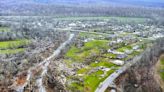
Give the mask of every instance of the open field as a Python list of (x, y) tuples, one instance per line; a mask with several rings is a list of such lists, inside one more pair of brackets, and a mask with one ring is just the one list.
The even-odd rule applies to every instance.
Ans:
[(0, 42), (0, 49), (10, 49), (19, 48), (27, 45), (31, 42), (29, 40), (25, 39), (20, 39), (18, 40), (8, 41), (4, 41)]
[[(26, 46), (30, 44), (30, 40), (26, 39), (14, 39), (16, 40), (12, 40), (0, 41), (0, 54), (14, 54), (24, 52)], [(10, 29), (7, 27), (0, 27), (0, 32), (3, 32), (1, 33), (6, 32), (10, 32)]]
[(0, 50), (0, 54), (13, 54), (20, 53), (24, 52), (25, 49), (24, 48), (21, 48), (17, 49), (10, 49), (4, 50)]
[(85, 58), (88, 58), (94, 55), (98, 55), (99, 54), (101, 49), (105, 49), (109, 48), (107, 45), (108, 41), (104, 40), (92, 40), (94, 41), (86, 42), (82, 48), (76, 48), (75, 46), (71, 46), (73, 47), (66, 53), (66, 57), (71, 59), (75, 61), (81, 61), (81, 62), (85, 60)]
[(11, 30), (9, 28), (5, 27), (0, 27), (0, 32), (9, 32)]
[(24, 52), (25, 48), (25, 45), (26, 47), (29, 43), (30, 45), (30, 41), (25, 39), (24, 40), (20, 40), (10, 41), (6, 41), (0, 42), (0, 54), (13, 54), (17, 53)]

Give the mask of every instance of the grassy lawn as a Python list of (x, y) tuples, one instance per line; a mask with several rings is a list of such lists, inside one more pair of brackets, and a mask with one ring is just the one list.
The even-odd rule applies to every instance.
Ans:
[(16, 40), (8, 41), (4, 41), (0, 42), (0, 54), (13, 54), (20, 53), (24, 52), (25, 48), (22, 46), (26, 46), (26, 45), (30, 44), (30, 41), (26, 39), (22, 39), (20, 40)]
[(105, 73), (104, 72), (100, 70), (98, 70), (98, 71), (86, 76), (85, 75), (84, 88), (85, 92), (94, 92), (94, 91), (101, 81), (101, 75)]
[[(84, 81), (82, 84), (76, 83), (78, 82), (74, 82), (70, 85), (75, 88), (76, 88), (76, 91), (83, 92), (94, 92), (100, 83), (100, 82), (104, 81), (107, 77), (115, 71), (116, 70), (109, 70), (105, 75), (103, 71), (99, 70), (95, 72), (90, 74), (91, 75), (86, 75), (83, 77)], [(100, 76), (104, 74), (104, 77)]]
[[(116, 67), (117, 69), (117, 66), (111, 63), (106, 61), (101, 61), (103, 62), (94, 63), (96, 62), (90, 63), (92, 64), (88, 65), (88, 67), (83, 68), (77, 71), (78, 74), (82, 74), (81, 78), (85, 81), (82, 83), (84, 85), (79, 84), (75, 82), (73, 82), (71, 86), (75, 88), (77, 88), (77, 90), (81, 92), (94, 92), (96, 88), (97, 88), (100, 83), (101, 82), (105, 80), (109, 75), (115, 71), (116, 70), (112, 70), (114, 69), (107, 71), (105, 74), (104, 71), (100, 70), (93, 72), (90, 74), (88, 74), (88, 72), (97, 67), (98, 67), (102, 66), (107, 68)], [(102, 76), (103, 75), (105, 76)]]
[(92, 68), (96, 67), (100, 67), (101, 66), (109, 68), (113, 67), (117, 67), (118, 66), (110, 62), (106, 61), (100, 61), (102, 62), (94, 63), (96, 62), (91, 63), (88, 67), (83, 68), (77, 71), (78, 74), (85, 74), (91, 70)]
[(24, 48), (21, 48), (17, 49), (10, 49), (4, 50), (0, 50), (0, 54), (13, 54), (20, 53), (24, 52), (25, 49)]
[[(133, 57), (138, 55), (143, 51), (145, 51), (143, 50), (147, 47), (144, 45), (142, 45), (142, 42), (138, 42), (128, 45), (122, 47), (120, 46), (121, 47), (116, 50), (120, 52), (125, 52), (127, 50), (132, 50), (133, 48), (134, 46), (138, 45), (140, 49), (138, 50), (133, 50), (134, 51), (130, 54), (127, 54), (129, 55), (125, 58), (121, 60), (123, 60), (126, 61), (133, 58)], [(110, 54), (109, 56), (111, 56)], [(107, 55), (106, 54), (106, 56), (107, 56)], [(114, 58), (114, 55), (113, 56)]]
[(66, 53), (65, 57), (68, 58), (72, 59), (74, 61), (78, 61), (82, 62), (83, 61), (87, 58), (88, 58), (94, 55), (98, 55), (99, 54), (101, 50), (109, 48), (108, 43), (108, 41), (106, 40), (92, 40), (94, 41), (86, 42), (83, 47), (79, 48), (78, 48), (74, 46), (72, 46), (70, 50)]
[(107, 53), (103, 55), (104, 57), (114, 59), (118, 56), (116, 55), (111, 53)]
[(81, 37), (90, 38), (94, 38), (94, 39), (106, 36), (109, 36), (105, 33), (103, 33), (99, 34), (101, 33), (91, 32), (92, 33), (86, 32), (80, 32), (79, 35)]
[(84, 74), (90, 71), (91, 69), (91, 67), (87, 67), (83, 68), (77, 71), (78, 74)]
[[(16, 40), (4, 41), (0, 41), (0, 54), (12, 54), (24, 52), (25, 48), (23, 47), (28, 45), (29, 43), (30, 45), (30, 40), (24, 39), (18, 39)], [(0, 32), (10, 32), (10, 28), (6, 27), (0, 27)]]
[(87, 42), (85, 43), (85, 47), (84, 48), (86, 49), (91, 48), (89, 49), (94, 48), (96, 47), (100, 49), (105, 49), (110, 48), (108, 46), (108, 42), (110, 41), (104, 40), (92, 40), (94, 41)]
[(31, 42), (28, 40), (24, 39), (22, 40), (18, 40), (8, 41), (4, 41), (0, 42), (0, 47), (1, 51), (3, 49), (12, 49), (24, 46), (29, 44)]
[(107, 61), (103, 61), (98, 63), (93, 63), (89, 66), (94, 67), (102, 66), (110, 68), (111, 67), (116, 66), (116, 65), (111, 63)]
[(73, 82), (73, 84), (72, 82), (70, 86), (73, 88), (71, 88), (72, 92), (77, 92), (78, 89), (78, 92), (84, 92), (84, 90), (83, 83), (81, 83)]
[(80, 49), (73, 46), (66, 54), (66, 58), (68, 58), (72, 60), (72, 61), (81, 62), (82, 62), (87, 58), (91, 57), (91, 55), (94, 55), (92, 54), (97, 55), (100, 51), (96, 48), (91, 49), (87, 48), (84, 48)]
[(127, 46), (125, 46), (117, 49), (117, 51), (122, 52), (124, 52), (126, 50), (131, 50), (133, 48), (129, 45)]
[(108, 73), (104, 75), (106, 76), (102, 77), (101, 76), (103, 73), (103, 71), (98, 71), (94, 73), (93, 73), (90, 75), (86, 76), (84, 84), (84, 91), (87, 92), (94, 92), (100, 83), (101, 82), (104, 80), (116, 70), (111, 70), (107, 72)]
[(5, 27), (0, 27), (0, 32), (9, 32), (11, 30), (9, 28)]

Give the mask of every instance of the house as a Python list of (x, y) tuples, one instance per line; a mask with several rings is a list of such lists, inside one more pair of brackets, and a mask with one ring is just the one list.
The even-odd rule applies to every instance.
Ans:
[(124, 65), (124, 61), (120, 60), (111, 60), (113, 61), (109, 61), (117, 65)]
[(70, 23), (69, 26), (72, 27), (76, 27), (76, 24), (74, 23)]
[(107, 52), (110, 53), (118, 55), (121, 54), (125, 54), (122, 52), (117, 51), (109, 49), (108, 50)]
[(133, 53), (133, 50), (125, 50), (125, 53), (128, 54), (128, 55)]
[(85, 39), (84, 42), (87, 42), (95, 40), (92, 38), (87, 38), (89, 39)]
[(131, 49), (136, 50), (140, 48), (138, 45), (137, 45), (135, 46)]
[(124, 41), (120, 38), (119, 38), (115, 41), (118, 43), (120, 43)]
[(108, 37), (105, 38), (109, 40), (112, 39), (113, 39), (117, 37), (115, 34), (110, 34), (109, 36), (108, 34)]
[(109, 46), (113, 46), (114, 45), (118, 43), (115, 41), (111, 41), (109, 44)]

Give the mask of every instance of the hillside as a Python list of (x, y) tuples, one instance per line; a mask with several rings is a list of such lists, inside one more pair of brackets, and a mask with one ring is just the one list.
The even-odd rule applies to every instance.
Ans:
[(57, 16), (61, 17), (72, 16), (113, 16), (140, 17), (152, 17), (155, 15), (160, 16), (164, 16), (164, 9), (162, 8), (143, 7), (137, 6), (135, 5), (148, 6), (152, 6), (156, 7), (158, 4), (158, 7), (164, 5), (164, 2), (162, 1), (151, 1), (153, 2), (147, 1), (146, 0), (144, 4), (143, 1), (139, 1), (133, 0), (135, 1), (121, 0), (122, 1), (116, 0), (117, 1), (112, 0), (108, 1), (109, 0), (6, 0), (4, 1), (0, 1), (0, 16), (9, 16), (14, 15), (19, 16), (17, 15), (26, 16)]
[(69, 5), (96, 5), (94, 4), (99, 5), (110, 5), (112, 4), (121, 6), (122, 5), (136, 5), (134, 6), (138, 5), (136, 6), (140, 5), (139, 6), (156, 7), (164, 7), (164, 1), (162, 0), (157, 0), (159, 1), (155, 0), (3, 0), (5, 1), (0, 1), (0, 3), (8, 4), (12, 4), (14, 3), (18, 4), (23, 3), (30, 3), (45, 4), (54, 4)]

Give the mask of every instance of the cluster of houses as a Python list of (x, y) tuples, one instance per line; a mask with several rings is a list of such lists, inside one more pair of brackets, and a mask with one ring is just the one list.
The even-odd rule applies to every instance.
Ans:
[[(109, 61), (117, 65), (124, 65), (125, 61), (123, 61), (123, 60), (135, 51), (138, 51), (142, 48), (138, 45), (132, 45), (131, 48), (132, 49), (126, 49), (122, 52), (121, 50), (121, 52), (117, 50), (119, 48), (136, 43), (142, 41), (141, 37), (142, 38), (144, 38), (155, 39), (161, 37), (163, 37), (163, 34), (160, 32), (163, 31), (162, 28), (157, 28), (157, 27), (153, 25), (151, 26), (144, 24), (138, 24), (134, 25), (126, 24), (113, 24), (106, 20), (97, 20), (93, 21), (83, 20), (78, 20), (76, 21), (67, 21), (68, 24), (64, 27), (68, 27), (70, 29), (80, 29), (80, 30), (88, 32), (89, 35), (89, 32), (96, 32), (93, 30), (94, 31), (88, 30), (88, 29), (96, 27), (101, 27), (102, 31), (102, 33), (105, 33), (109, 36), (103, 37), (108, 40), (109, 40), (109, 46), (114, 48), (112, 48), (107, 50), (107, 52), (112, 54), (116, 55), (116, 56), (115, 60), (113, 60)], [(89, 39), (88, 37), (83, 39), (83, 42), (87, 42), (90, 41), (95, 40), (95, 39), (91, 37)], [(107, 28), (110, 29), (111, 32), (104, 32), (106, 31), (110, 31), (105, 29)], [(100, 31), (97, 32), (101, 32), (101, 29)], [(103, 28), (104, 26), (104, 30)], [(112, 57), (111, 59), (113, 59)]]
[[(122, 66), (128, 61), (126, 58), (133, 55), (134, 52), (139, 51), (142, 49), (140, 42), (144, 41), (145, 37), (148, 40), (156, 39), (164, 36), (164, 32), (162, 29), (164, 28), (157, 28), (157, 26), (151, 26), (144, 24), (138, 24), (134, 25), (128, 24), (113, 24), (106, 20), (82, 20), (70, 20), (68, 21), (59, 21), (55, 28), (59, 28), (63, 30), (79, 30), (79, 34), (81, 30), (81, 33), (85, 31), (86, 34), (94, 33), (102, 35), (102, 37), (98, 36), (97, 37), (97, 38), (87, 36), (80, 39), (79, 43), (81, 44), (77, 46), (79, 48), (83, 46), (85, 42), (87, 42), (95, 40), (101, 40), (101, 39), (105, 40), (109, 40), (108, 46), (112, 48), (108, 49), (107, 48), (105, 53), (108, 53), (109, 55), (113, 55), (116, 57), (108, 57), (110, 61), (106, 61), (112, 63), (118, 66)], [(98, 77), (103, 78), (107, 75), (108, 71), (109, 71), (117, 67), (107, 67), (103, 66), (91, 67), (82, 62), (78, 63), (79, 62), (75, 62), (79, 64), (77, 64), (72, 67), (70, 71), (68, 71), (69, 75), (71, 71), (73, 76), (74, 75), (78, 75), (79, 79), (84, 81), (82, 76), (85, 76), (86, 74), (85, 73), (83, 74), (76, 73), (76, 71), (80, 69), (89, 67), (89, 70), (87, 71), (87, 75), (89, 75), (96, 72), (101, 71), (103, 71), (103, 74), (99, 75), (93, 75)], [(124, 49), (121, 51), (117, 49), (127, 46), (130, 46), (130, 48)], [(97, 31), (90, 29), (95, 29), (93, 28), (99, 28), (95, 30)], [(98, 63), (98, 61), (96, 61), (92, 63)], [(82, 66), (83, 67), (78, 67), (78, 66)], [(80, 43), (83, 42), (83, 44)]]

